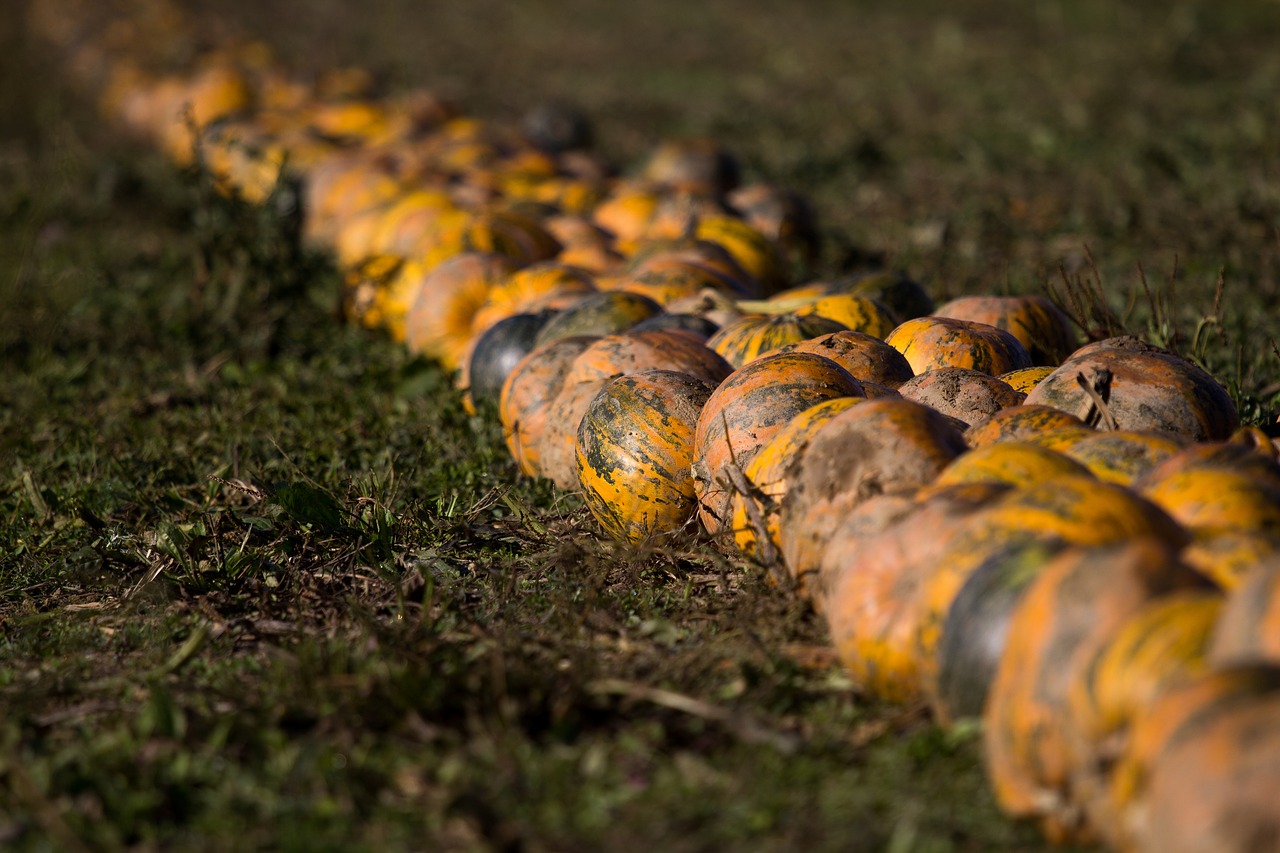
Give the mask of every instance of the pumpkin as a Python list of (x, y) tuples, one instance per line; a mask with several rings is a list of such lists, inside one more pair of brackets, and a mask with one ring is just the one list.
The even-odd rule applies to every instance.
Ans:
[(549, 407), (546, 427), (539, 439), (540, 474), (566, 489), (576, 488), (578, 483), (575, 441), (580, 423), (597, 392), (609, 381), (618, 376), (648, 370), (669, 370), (691, 375), (705, 381), (714, 388), (732, 372), (730, 366), (695, 336), (678, 330), (653, 330), (604, 336), (594, 341), (576, 357), (566, 373), (561, 388)]
[(844, 330), (800, 341), (783, 347), (781, 352), (809, 352), (829, 358), (842, 366), (862, 382), (878, 384), (895, 390), (913, 376), (910, 366), (901, 354), (877, 337), (853, 330)]
[[(1070, 545), (1098, 546), (1122, 542), (1134, 537), (1154, 535), (1174, 544), (1183, 542), (1181, 530), (1156, 507), (1124, 489), (1097, 483), (1092, 477), (1066, 474), (1012, 489), (974, 513), (965, 526), (953, 535), (939, 559), (919, 572), (911, 614), (914, 626), (912, 657), (917, 663), (920, 686), (928, 696), (940, 696), (939, 646), (948, 615), (960, 590), (975, 571), (990, 563), (1028, 558), (1022, 546), (1041, 545), (1047, 555)], [(920, 493), (928, 496), (930, 488)]]
[(640, 266), (637, 270), (614, 277), (601, 280), (602, 289), (621, 290), (646, 296), (665, 306), (680, 300), (694, 297), (708, 289), (719, 290), (730, 293), (743, 286), (719, 271), (695, 262), (665, 257)]
[(888, 344), (901, 352), (917, 375), (940, 367), (960, 367), (976, 370), (992, 376), (1031, 366), (1030, 357), (1023, 345), (1009, 333), (986, 324), (941, 317), (919, 317), (900, 324), (885, 339)]
[(822, 571), (824, 550), (830, 537), (846, 515), (864, 500), (882, 493), (911, 492), (932, 481), (965, 447), (960, 433), (945, 416), (925, 406), (903, 399), (870, 400), (842, 412), (818, 430), (799, 454), (789, 471), (790, 485), (782, 505), (780, 537), (784, 560), (798, 586), (818, 598), (823, 592), (814, 574)]
[(388, 255), (373, 255), (350, 266), (344, 271), (339, 310), (340, 316), (345, 321), (354, 321), (370, 328), (378, 328), (385, 323), (385, 311), (390, 298), (388, 292), (404, 264), (404, 258)]
[(993, 414), (989, 419), (966, 430), (965, 437), (970, 446), (979, 447), (1006, 441), (1033, 440), (1051, 430), (1063, 428), (1083, 430), (1087, 428), (1078, 417), (1051, 407), (1039, 405), (1025, 404), (1006, 408)]
[(1275, 848), (1280, 834), (1280, 815), (1276, 814), (1280, 797), (1280, 725), (1280, 692), (1268, 692), (1265, 696), (1251, 697), (1208, 718), (1201, 718), (1193, 730), (1183, 729), (1151, 765), (1148, 785), (1141, 802), (1131, 812), (1129, 832), (1144, 849), (1166, 853), (1246, 853)]
[(898, 393), (903, 397), (929, 406), (963, 423), (966, 429), (983, 422), (999, 411), (1022, 403), (1024, 395), (989, 374), (965, 368), (954, 367), (933, 369), (909, 379), (897, 388)]
[(1230, 531), (1280, 533), (1280, 464), (1239, 445), (1220, 444), (1218, 459), (1204, 457), (1212, 445), (1200, 445), (1170, 457), (1135, 481), (1134, 487), (1151, 500), (1162, 506), (1181, 523), (1197, 534), (1211, 535)]
[(729, 204), (753, 227), (779, 246), (788, 261), (796, 265), (811, 266), (818, 256), (819, 238), (815, 215), (809, 202), (799, 193), (769, 184), (753, 184), (733, 190), (727, 197)]
[(779, 538), (779, 508), (788, 486), (787, 471), (798, 452), (818, 428), (841, 412), (864, 399), (859, 397), (849, 396), (833, 398), (817, 404), (798, 414), (760, 450), (745, 468), (744, 473), (750, 492), (734, 491), (731, 498), (732, 531), (735, 545), (744, 556), (757, 558), (771, 570), (780, 565)]
[(780, 349), (785, 346), (843, 330), (844, 326), (837, 321), (814, 315), (802, 317), (796, 314), (768, 315), (750, 314), (726, 325), (708, 340), (707, 345), (736, 367), (740, 367), (756, 359)]
[(611, 537), (634, 543), (682, 529), (694, 517), (696, 502), (691, 471), (694, 433), (700, 411), (714, 389), (706, 380), (669, 370), (649, 370), (617, 377), (607, 382), (594, 397), (578, 427), (575, 450), (579, 488), (592, 515)]
[(992, 684), (984, 713), (984, 747), (990, 777), (1000, 806), (1017, 816), (1041, 816), (1050, 835), (1058, 838), (1078, 832), (1082, 821), (1077, 804), (1068, 798), (1068, 784), (1087, 757), (1076, 755), (1070, 732), (1071, 720), (1068, 693), (1084, 676), (1087, 666), (1135, 613), (1157, 598), (1182, 590), (1210, 587), (1199, 574), (1177, 561), (1175, 549), (1161, 538), (1138, 536), (1110, 546), (1072, 548), (1055, 557), (1032, 582), (1013, 611), (1004, 653)]
[(1077, 331), (1072, 319), (1047, 297), (1036, 295), (994, 296), (976, 295), (957, 298), (938, 307), (933, 314), (937, 316), (980, 322), (1007, 331), (1020, 341), (1028, 352), (1034, 365), (1058, 365), (1076, 349)]
[(1236, 587), (1227, 594), (1226, 603), (1214, 633), (1210, 654), (1215, 664), (1225, 666), (1260, 663), (1280, 664), (1280, 558), (1274, 553), (1259, 561), (1241, 577)]
[(751, 278), (760, 283), (764, 294), (774, 293), (786, 286), (786, 275), (780, 247), (751, 224), (738, 217), (726, 215), (700, 216), (694, 231), (695, 238), (718, 244), (731, 254), (737, 263)]
[(691, 264), (705, 275), (710, 274), (709, 285), (725, 292), (747, 296), (758, 295), (759, 283), (739, 263), (733, 254), (718, 243), (694, 237), (680, 237), (671, 239), (659, 239), (648, 241), (637, 247), (625, 268), (626, 274), (635, 275), (673, 269), (679, 271)]
[(413, 289), (415, 295), (401, 326), (397, 326), (395, 313), (390, 306), (386, 311), (393, 336), (404, 341), (411, 351), (436, 359), (449, 371), (457, 368), (471, 340), (473, 319), (487, 299), (490, 287), (513, 271), (511, 260), (500, 255), (481, 253), (466, 253), (447, 260), (433, 268), (411, 261), (405, 264), (398, 276), (401, 283), (391, 285), (394, 291), (406, 293)]
[(883, 304), (871, 298), (850, 293), (833, 293), (821, 297), (795, 310), (798, 317), (817, 315), (837, 321), (850, 330), (866, 333), (876, 338), (883, 339), (900, 324), (897, 317)]
[(1174, 592), (1151, 601), (1133, 613), (1082, 667), (1082, 677), (1068, 688), (1068, 730), (1077, 766), (1071, 780), (1072, 797), (1083, 807), (1096, 830), (1114, 843), (1123, 833), (1110, 790), (1113, 770), (1134, 728), (1162, 694), (1210, 669), (1206, 653), (1210, 635), (1222, 609), (1222, 595), (1216, 590), (1190, 589)]
[(904, 321), (932, 314), (935, 306), (933, 300), (919, 283), (900, 273), (891, 271), (871, 271), (844, 278), (833, 283), (832, 290), (850, 293), (874, 299), (886, 306), (896, 316)]
[(539, 334), (538, 343), (545, 343), (564, 337), (580, 335), (608, 335), (624, 331), (644, 320), (662, 313), (662, 306), (648, 297), (623, 291), (603, 291), (584, 295), (575, 304), (564, 309), (543, 328)]
[(997, 377), (1021, 393), (1027, 394), (1041, 381), (1053, 372), (1054, 367), (1043, 365), (1018, 369), (1002, 374)]
[(620, 183), (591, 213), (592, 220), (615, 238), (615, 246), (632, 245), (644, 235), (656, 211), (661, 195), (655, 188), (633, 184)]
[(583, 295), (595, 292), (596, 288), (591, 276), (582, 270), (566, 266), (557, 261), (545, 261), (524, 267), (497, 281), (488, 289), (484, 305), (477, 311), (472, 321), (473, 335), (479, 335), (503, 318), (519, 313), (534, 313), (547, 309), (561, 310), (572, 306)]
[(1119, 833), (1115, 843), (1126, 848), (1156, 851), (1254, 851), (1275, 845), (1275, 804), (1280, 796), (1276, 778), (1275, 721), (1280, 713), (1280, 667), (1260, 665), (1212, 669), (1164, 692), (1132, 727), (1130, 739), (1111, 776), (1109, 803)]
[(733, 189), (740, 182), (740, 167), (736, 158), (719, 143), (707, 136), (664, 141), (651, 151), (641, 170), (643, 179), (669, 189), (712, 195), (720, 195)]
[(472, 414), (482, 405), (497, 403), (507, 378), (517, 366), (534, 349), (538, 331), (548, 322), (554, 312), (513, 314), (494, 324), (478, 337), (459, 376), (458, 387), (464, 391), (464, 404)]
[(538, 346), (517, 364), (505, 381), (499, 397), (499, 417), (503, 428), (504, 440), (522, 472), (531, 476), (542, 476), (542, 437), (546, 430), (548, 411), (558, 395), (574, 360), (597, 339), (593, 336), (571, 336)]
[(664, 312), (648, 318), (632, 327), (632, 331), (641, 331), (651, 329), (677, 329), (689, 332), (704, 340), (709, 339), (719, 328), (714, 322), (707, 318), (696, 314)]
[(942, 620), (931, 678), (918, 677), (937, 721), (948, 726), (961, 718), (979, 718), (984, 710), (991, 685), (1006, 647), (1011, 615), (1026, 589), (1053, 557), (1067, 546), (1059, 540), (1015, 539), (993, 549), (967, 576), (956, 592)]
[(1081, 463), (1100, 479), (1122, 485), (1130, 485), (1139, 477), (1164, 460), (1180, 452), (1186, 443), (1182, 438), (1166, 433), (1128, 431), (1089, 431), (1064, 431), (1055, 438), (1044, 435), (1049, 447)]
[(1084, 466), (1062, 454), (1034, 444), (1021, 442), (1004, 442), (968, 450), (951, 462), (926, 489), (944, 489), (955, 485), (980, 482), (1001, 483), (1012, 486), (1025, 486), (1047, 482), (1060, 477), (1075, 476), (1088, 478), (1092, 475)]
[(1280, 533), (1249, 530), (1230, 530), (1221, 532), (1196, 534), (1182, 554), (1184, 561), (1206, 575), (1225, 591), (1231, 592), (1241, 584), (1245, 576), (1259, 563), (1269, 560), (1280, 552)]
[(1113, 430), (1166, 431), (1197, 442), (1227, 439), (1239, 425), (1239, 417), (1229, 395), (1215, 379), (1193, 363), (1163, 350), (1126, 337), (1100, 342), (1079, 349), (1029, 393), (1026, 403), (1047, 405), (1079, 415), (1086, 423)]
[[(898, 703), (921, 699), (920, 665), (914, 640), (918, 627), (918, 592), (922, 580), (934, 569), (950, 542), (978, 510), (1002, 494), (1006, 487), (990, 484), (960, 486), (934, 494), (924, 500), (892, 503), (868, 519), (854, 508), (832, 529), (817, 572), (808, 578), (807, 590), (814, 595), (815, 604), (825, 617), (839, 658), (856, 685), (877, 698)], [(885, 524), (876, 532), (875, 523)]]
[(705, 528), (712, 534), (723, 533), (732, 521), (730, 502), (738, 478), (759, 451), (795, 417), (816, 404), (836, 397), (864, 397), (860, 384), (835, 362), (812, 354), (788, 353), (764, 357), (734, 371), (716, 390), (704, 408), (695, 433), (694, 475), (699, 504), (699, 516)]

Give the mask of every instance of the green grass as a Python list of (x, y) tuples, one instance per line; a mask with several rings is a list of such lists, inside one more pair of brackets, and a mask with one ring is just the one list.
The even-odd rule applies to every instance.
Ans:
[[(119, 138), (58, 80), (59, 64), (0, 21), (0, 484), (0, 842), (18, 849), (679, 849), (1027, 850), (1045, 846), (1037, 830), (999, 816), (981, 771), (974, 731), (940, 732), (915, 709), (881, 707), (856, 694), (836, 667), (804, 665), (804, 652), (828, 643), (820, 621), (754, 572), (703, 547), (636, 551), (603, 541), (576, 499), (516, 475), (491, 416), (467, 417), (446, 376), (378, 336), (336, 322), (338, 273), (295, 243), (292, 217), (232, 204), (147, 151)], [(346, 5), (217, 3), (217, 9), (270, 39), (295, 68), (369, 65), (393, 88), (428, 83), (481, 115), (508, 121), (536, 99), (572, 99), (596, 120), (601, 149), (628, 165), (665, 134), (714, 133), (742, 156), (748, 175), (789, 183), (813, 197), (826, 227), (821, 273), (837, 273), (854, 253), (880, 253), (942, 296), (1099, 280), (1126, 325), (1178, 346), (1224, 377), (1252, 422), (1274, 421), (1280, 362), (1275, 352), (1280, 199), (1274, 103), (1280, 90), (1274, 3), (1054, 3), (915, 3), (685, 4), (471, 3), (429, 10), (398, 0)], [(1140, 263), (1165, 310), (1154, 313), (1140, 286)]]

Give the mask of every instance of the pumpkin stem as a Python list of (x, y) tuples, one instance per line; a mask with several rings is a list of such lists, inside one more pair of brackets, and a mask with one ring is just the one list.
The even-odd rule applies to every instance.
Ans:
[(1084, 419), (1088, 425), (1096, 426), (1100, 419), (1106, 430), (1113, 431), (1119, 430), (1117, 421), (1109, 410), (1106, 399), (1109, 394), (1112, 375), (1110, 370), (1102, 369), (1095, 374), (1093, 382), (1089, 382), (1081, 372), (1077, 374), (1076, 381), (1092, 402), (1092, 407)]

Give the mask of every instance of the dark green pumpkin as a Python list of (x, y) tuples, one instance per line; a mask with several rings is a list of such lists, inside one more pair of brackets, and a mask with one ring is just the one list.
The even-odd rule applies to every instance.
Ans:
[(860, 273), (838, 280), (833, 287), (834, 291), (846, 292), (868, 297), (881, 302), (903, 321), (932, 314), (936, 305), (922, 285), (898, 272), (880, 270)]
[(567, 337), (581, 335), (603, 336), (626, 331), (642, 321), (661, 314), (664, 309), (659, 303), (645, 296), (625, 291), (602, 291), (584, 296), (579, 302), (563, 310), (543, 327), (536, 338), (539, 345)]
[(1026, 588), (1056, 551), (1064, 547), (1060, 541), (1023, 541), (1013, 541), (985, 561), (967, 579), (952, 603), (946, 616), (938, 649), (938, 671), (936, 685), (927, 685), (930, 703), (938, 720), (944, 724), (961, 718), (981, 716), (989, 689), (1004, 650), (1011, 615)]
[(631, 331), (638, 331), (654, 329), (676, 329), (690, 332), (705, 340), (716, 334), (720, 327), (716, 323), (701, 315), (684, 313), (668, 313), (664, 312), (644, 320), (634, 326)]
[(556, 312), (546, 312), (516, 314), (499, 321), (483, 333), (472, 350), (466, 372), (466, 389), (474, 406), (490, 403), (496, 404), (506, 379), (524, 357), (534, 349), (538, 334)]

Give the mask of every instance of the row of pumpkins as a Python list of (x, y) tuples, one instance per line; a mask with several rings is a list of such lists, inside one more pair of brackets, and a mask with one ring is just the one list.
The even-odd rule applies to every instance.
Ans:
[(1012, 814), (1039, 819), (1053, 839), (1100, 839), (1125, 851), (1248, 851), (1280, 849), (1280, 469), (1275, 445), (1257, 428), (1242, 428), (1230, 397), (1213, 377), (1180, 356), (1127, 336), (1079, 345), (1076, 325), (1041, 296), (965, 297), (938, 306), (911, 278), (885, 271), (796, 285), (788, 272), (813, 261), (817, 232), (803, 197), (767, 184), (741, 186), (733, 156), (708, 139), (663, 143), (631, 178), (586, 150), (582, 119), (564, 108), (534, 110), (519, 130), (467, 117), (425, 91), (375, 99), (367, 75), (349, 70), (305, 83), (284, 73), (260, 44), (221, 45), (164, 74), (140, 61), (152, 44), (198, 44), (197, 33), (165, 2), (138, 0), (104, 26), (99, 5), (66, 0), (33, 4), (32, 28), (62, 51), (73, 77), (94, 87), (106, 115), (186, 164), (199, 157), (225, 191), (264, 203), (287, 174), (304, 188), (307, 239), (332, 249), (346, 273), (343, 312), (456, 371), (470, 409), (497, 416), (520, 470), (579, 492), (606, 534), (631, 543), (704, 531), (718, 546), (760, 567), (826, 617), (838, 656), (862, 691), (892, 702), (928, 702), (941, 723), (981, 716), (987, 765), (1000, 804)]

